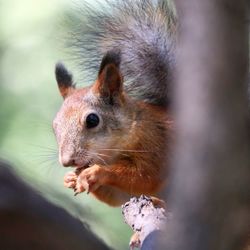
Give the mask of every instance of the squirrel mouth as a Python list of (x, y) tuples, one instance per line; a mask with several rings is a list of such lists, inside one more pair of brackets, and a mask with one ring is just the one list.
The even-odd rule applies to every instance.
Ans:
[(80, 170), (85, 169), (89, 167), (90, 167), (91, 161), (89, 161), (83, 165), (76, 165), (72, 167), (74, 167), (78, 170), (82, 169)]
[(74, 172), (78, 175), (79, 174), (85, 169), (91, 166), (88, 165), (90, 164), (87, 164), (83, 166), (73, 166), (75, 167), (75, 171)]

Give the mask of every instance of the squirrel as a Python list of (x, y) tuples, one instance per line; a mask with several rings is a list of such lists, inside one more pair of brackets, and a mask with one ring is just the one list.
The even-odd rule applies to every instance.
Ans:
[[(126, 202), (130, 197), (144, 195), (159, 197), (159, 194), (168, 183), (168, 162), (173, 132), (173, 120), (170, 113), (171, 97), (171, 72), (175, 63), (176, 20), (174, 15), (166, 1), (134, 0), (106, 2), (105, 8), (97, 9), (87, 5), (84, 14), (87, 21), (79, 25), (78, 30), (72, 38), (73, 48), (76, 54), (80, 55), (78, 63), (84, 66), (89, 75), (97, 77), (89, 87), (76, 88), (72, 75), (62, 63), (56, 64), (55, 73), (58, 86), (64, 101), (53, 122), (53, 127), (59, 149), (59, 162), (66, 167), (75, 167), (75, 171), (68, 172), (64, 178), (64, 185), (74, 190), (76, 194), (86, 191), (92, 194), (101, 201), (112, 206), (118, 206)], [(154, 198), (155, 203), (161, 200)]]

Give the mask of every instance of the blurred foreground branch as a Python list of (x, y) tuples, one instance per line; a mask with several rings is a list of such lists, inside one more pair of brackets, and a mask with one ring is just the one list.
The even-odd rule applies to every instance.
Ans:
[(0, 162), (0, 233), (0, 243), (1, 249), (15, 250), (19, 249), (34, 250), (42, 250), (46, 249), (51, 250), (67, 250), (71, 249), (78, 250), (82, 249), (89, 250), (104, 250), (109, 248), (102, 243), (89, 229), (78, 220), (74, 218), (64, 210), (52, 204), (47, 201), (15, 176), (11, 170), (10, 166)]

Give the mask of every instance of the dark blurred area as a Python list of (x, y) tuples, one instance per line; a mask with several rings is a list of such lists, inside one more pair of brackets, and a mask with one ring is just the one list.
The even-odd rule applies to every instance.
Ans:
[(50, 203), (30, 187), (18, 178), (14, 173), (11, 166), (3, 162), (0, 162), (0, 219), (1, 223), (0, 227), (1, 243), (1, 249), (12, 250), (21, 249), (34, 250), (51, 249), (55, 250), (82, 249), (91, 250), (103, 249), (101, 250), (110, 249), (100, 240), (82, 223), (70, 215), (63, 209)]

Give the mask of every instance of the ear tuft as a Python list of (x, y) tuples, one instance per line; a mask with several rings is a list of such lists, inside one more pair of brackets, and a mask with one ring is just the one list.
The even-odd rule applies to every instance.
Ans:
[(72, 86), (72, 75), (66, 68), (63, 63), (59, 62), (58, 62), (55, 67), (55, 74), (58, 85), (61, 86), (67, 87)]
[(120, 66), (121, 58), (121, 54), (120, 50), (116, 49), (115, 49), (108, 51), (104, 57), (103, 58), (100, 66), (98, 75), (100, 75), (105, 67), (109, 64), (112, 64), (116, 66), (116, 68), (119, 68)]
[(73, 81), (73, 77), (71, 73), (67, 70), (63, 63), (59, 62), (58, 62), (55, 67), (55, 73), (56, 79), (61, 95), (65, 98), (71, 91), (72, 93), (72, 89), (74, 89)]

